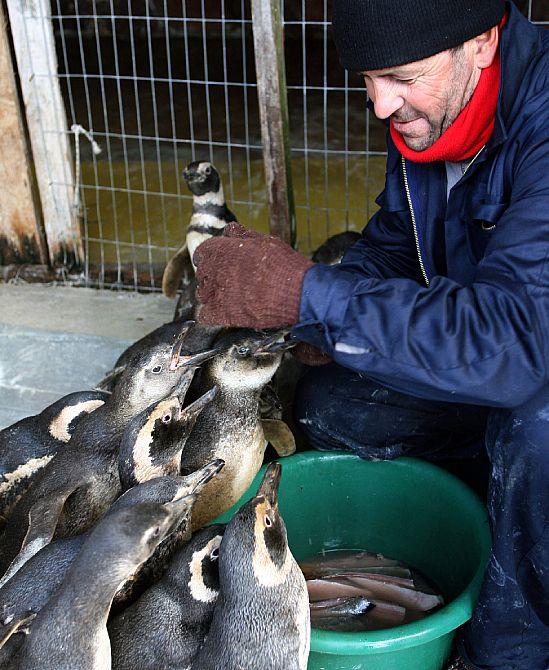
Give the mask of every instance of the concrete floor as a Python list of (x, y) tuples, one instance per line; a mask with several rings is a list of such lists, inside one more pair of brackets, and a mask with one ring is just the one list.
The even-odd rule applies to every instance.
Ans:
[(171, 320), (175, 306), (174, 302), (159, 294), (144, 295), (126, 292), (97, 291), (93, 289), (32, 285), (18, 285), (0, 284), (0, 430), (24, 417), (37, 413), (66, 393), (92, 388), (112, 366), (120, 353), (131, 343), (164, 322)]

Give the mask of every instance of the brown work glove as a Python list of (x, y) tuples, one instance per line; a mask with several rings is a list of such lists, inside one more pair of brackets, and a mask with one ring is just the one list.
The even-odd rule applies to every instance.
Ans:
[(332, 362), (332, 358), (315, 346), (305, 342), (300, 342), (290, 350), (291, 354), (300, 362), (306, 365), (316, 367)]
[(277, 238), (249, 231), (238, 224), (231, 223), (225, 228), (223, 236), (210, 238), (199, 246), (194, 254), (193, 260), (196, 267), (198, 309), (198, 320), (203, 324), (263, 329), (294, 325), (299, 320), (299, 308), (304, 274), (314, 264)]

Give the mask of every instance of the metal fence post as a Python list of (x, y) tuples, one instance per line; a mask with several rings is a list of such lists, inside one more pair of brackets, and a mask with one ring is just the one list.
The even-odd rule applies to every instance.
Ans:
[(283, 30), (280, 4), (281, 0), (252, 0), (252, 12), (255, 59), (265, 174), (269, 206), (269, 225), (271, 233), (291, 244), (295, 244), (296, 230), (295, 211), (292, 185), (288, 111), (283, 41)]

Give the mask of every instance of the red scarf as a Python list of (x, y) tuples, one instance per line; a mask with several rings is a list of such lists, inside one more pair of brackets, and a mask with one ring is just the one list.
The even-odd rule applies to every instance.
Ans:
[[(391, 119), (390, 126), (390, 133), (396, 147), (405, 158), (420, 163), (438, 161), (448, 161), (455, 162), (464, 160), (475, 155), (487, 143), (493, 132), (500, 85), (500, 60), (498, 47), (492, 64), (487, 68), (483, 69), (477, 85), (470, 100), (452, 124), (433, 145), (422, 151), (415, 151), (407, 146), (401, 134), (394, 127)], [(498, 26), (500, 33), (507, 20), (507, 12)]]

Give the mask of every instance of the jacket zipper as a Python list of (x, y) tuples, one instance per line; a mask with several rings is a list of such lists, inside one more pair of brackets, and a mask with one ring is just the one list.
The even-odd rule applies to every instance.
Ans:
[(412, 222), (415, 241), (418, 258), (420, 267), (426, 286), (429, 287), (429, 280), (425, 268), (421, 252), (415, 216), (410, 191), (404, 156), (401, 156), (401, 161), (402, 165), (404, 182), (407, 200), (410, 212)]
[[(412, 202), (408, 180), (405, 159), (401, 154), (401, 161), (402, 165), (404, 182), (407, 200), (410, 212), (413, 228), (416, 247), (420, 267), (426, 286), (428, 287), (430, 283), (427, 275), (421, 253), (415, 215)], [(462, 176), (464, 176), (467, 171), (476, 160), (484, 148), (484, 144), (467, 165), (464, 170)]]
[(462, 177), (464, 176), (471, 166), (476, 160), (485, 147), (487, 145), (483, 145), (470, 161), (465, 167), (462, 173)]

